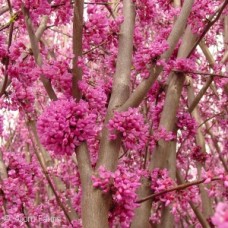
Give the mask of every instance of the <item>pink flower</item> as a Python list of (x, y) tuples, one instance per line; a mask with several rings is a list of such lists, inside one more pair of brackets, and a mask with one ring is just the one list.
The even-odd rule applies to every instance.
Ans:
[(120, 112), (115, 113), (113, 118), (109, 121), (108, 126), (108, 127), (110, 131), (110, 138), (111, 140), (115, 140), (117, 136), (117, 132), (118, 132), (122, 133), (123, 137), (123, 141), (125, 145), (126, 149), (133, 150), (142, 150), (145, 146), (148, 139), (148, 135), (149, 133), (147, 124), (144, 124), (144, 120), (143, 115), (139, 113), (137, 109), (130, 108), (128, 111), (119, 113)]
[(228, 202), (221, 202), (217, 204), (216, 210), (214, 216), (212, 217), (212, 221), (214, 225), (216, 225), (217, 228), (227, 228), (228, 226)]
[(96, 118), (96, 115), (90, 113), (87, 102), (81, 101), (77, 103), (72, 99), (68, 100), (60, 100), (52, 102), (46, 109), (39, 118), (37, 124), (38, 131), (41, 141), (46, 148), (53, 151), (57, 154), (61, 155), (66, 154), (71, 155), (77, 146), (79, 146), (81, 142), (88, 140), (94, 136), (94, 126)]

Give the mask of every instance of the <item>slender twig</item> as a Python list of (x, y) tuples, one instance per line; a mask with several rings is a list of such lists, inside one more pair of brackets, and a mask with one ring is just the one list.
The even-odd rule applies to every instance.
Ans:
[[(136, 203), (142, 203), (150, 199), (153, 199), (154, 198), (173, 191), (178, 191), (183, 190), (189, 187), (196, 185), (198, 185), (205, 182), (207, 180), (205, 179), (201, 180), (195, 181), (188, 183), (182, 184), (172, 188), (165, 190), (164, 191), (153, 194), (150, 195), (146, 197), (136, 201)], [(215, 178), (211, 179), (211, 181), (214, 181), (221, 180), (221, 178)]]
[(0, 16), (9, 10), (9, 7), (7, 6), (3, 6), (0, 10)]
[(18, 13), (16, 13), (12, 15), (9, 21), (10, 22), (8, 22), (4, 25), (1, 27), (0, 26), (0, 31), (1, 31), (9, 27), (10, 27), (11, 24), (18, 19)]
[[(8, 81), (8, 72), (9, 60), (10, 60), (8, 55), (5, 60), (5, 65), (4, 80), (0, 93), (0, 97), (4, 94), (7, 87)], [(9, 37), (8, 41), (8, 45), (7, 49), (9, 53), (9, 51), (10, 47), (12, 43), (13, 32), (14, 28), (14, 21), (12, 21), (12, 23), (10, 25)], [(10, 12), (11, 18), (13, 18), (13, 13), (11, 4), (10, 0), (7, 0), (8, 5)]]
[[(31, 121), (29, 121), (28, 124), (28, 128), (30, 136), (30, 137), (34, 151), (34, 152), (41, 167), (43, 173), (49, 185), (53, 192), (56, 199), (56, 201), (59, 206), (62, 210), (66, 218), (72, 227), (73, 227), (73, 224), (71, 223), (71, 219), (59, 196), (57, 192), (56, 191), (51, 179), (45, 166), (43, 163), (39, 153), (39, 151), (37, 151), (35, 143), (33, 137), (33, 135), (36, 141), (36, 144), (41, 144), (37, 141), (39, 140), (36, 132), (34, 132), (34, 130), (33, 125), (36, 124)], [(41, 148), (38, 149), (41, 150)]]
[[(42, 57), (40, 53), (38, 42), (38, 40), (35, 34), (33, 29), (33, 25), (30, 16), (29, 11), (26, 7), (22, 7), (22, 10), (25, 18), (25, 22), (29, 37), (35, 61), (38, 66), (42, 66)], [(48, 79), (43, 75), (42, 74), (40, 78), (50, 99), (55, 100), (57, 100), (57, 96), (53, 88), (49, 79)]]
[[(142, 81), (131, 95), (127, 101), (117, 110), (120, 111), (124, 111), (126, 110), (130, 107), (138, 107), (142, 100), (145, 96), (163, 69), (163, 67), (155, 65), (153, 65), (151, 69), (151, 73), (149, 78)], [(191, 7), (188, 6), (189, 1), (185, 1), (180, 15), (177, 20), (171, 33), (168, 39), (172, 40), (172, 44), (168, 50), (163, 54), (162, 54), (161, 58), (167, 60), (171, 55), (176, 45), (179, 40), (180, 36), (183, 34), (188, 17)], [(208, 22), (206, 26), (204, 28), (202, 33), (197, 40), (193, 46), (187, 57), (188, 59), (201, 41), (212, 26), (219, 18), (222, 12), (225, 8), (228, 2), (228, 0), (225, 0), (221, 7), (219, 7), (219, 11), (216, 10), (216, 13), (211, 17), (214, 18), (215, 16), (215, 19)], [(184, 9), (184, 8), (186, 4), (186, 9)]]
[(79, 0), (75, 2), (74, 8), (73, 25), (73, 52), (74, 56), (73, 61), (73, 68), (72, 87), (72, 93), (73, 97), (77, 99), (78, 101), (81, 97), (81, 92), (78, 86), (78, 81), (81, 80), (82, 76), (82, 70), (78, 65), (78, 60), (81, 55), (82, 57), (82, 46), (83, 26), (83, 22), (84, 4), (84, 0)]
[(66, 36), (70, 38), (72, 38), (72, 36), (68, 34), (63, 32), (56, 29), (54, 29), (49, 26), (48, 28), (53, 31), (61, 34)]
[(127, 150), (126, 149), (124, 145), (122, 145), (123, 153), (124, 154), (120, 155), (118, 159), (120, 159), (126, 155), (129, 151)]
[(181, 73), (179, 72), (184, 73), (197, 74), (201, 75), (216, 76), (217, 77), (228, 78), (228, 76), (220, 74), (211, 73), (207, 72), (195, 71), (184, 71), (186, 70), (183, 71), (175, 69), (171, 70), (174, 72), (176, 72)]
[[(222, 5), (220, 9), (218, 10), (220, 11), (216, 11), (214, 15), (212, 15), (212, 20), (208, 20), (208, 22), (206, 26), (204, 28), (202, 33), (196, 41), (190, 52), (188, 56), (189, 57), (191, 56), (195, 49), (204, 37), (209, 30), (219, 18), (221, 15), (223, 11), (228, 3), (228, 0), (225, 0)], [(216, 15), (217, 13), (217, 17)], [(213, 19), (214, 17), (214, 21)]]
[(215, 117), (220, 115), (224, 113), (223, 111), (219, 113), (218, 113), (207, 119), (198, 126), (198, 128), (199, 128), (207, 122), (212, 119), (215, 118)]
[(84, 55), (88, 54), (89, 53), (102, 46), (108, 42), (108, 36), (107, 39), (99, 44), (93, 47), (89, 50), (82, 53)]

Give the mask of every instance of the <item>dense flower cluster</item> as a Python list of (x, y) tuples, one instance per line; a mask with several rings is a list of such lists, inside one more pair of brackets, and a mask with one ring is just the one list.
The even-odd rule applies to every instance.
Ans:
[(164, 52), (168, 49), (168, 45), (167, 41), (163, 37), (159, 35), (154, 39), (153, 43), (148, 46), (150, 47), (141, 47), (136, 53), (134, 57), (134, 66), (136, 71), (139, 72), (140, 72), (140, 76), (143, 78), (148, 78), (150, 73), (151, 64), (154, 64), (163, 52)]
[(69, 67), (67, 63), (62, 61), (53, 61), (48, 64), (44, 64), (42, 67), (42, 71), (43, 75), (44, 75), (51, 80), (54, 87), (59, 91), (69, 96), (72, 90), (72, 75), (69, 71)]
[[(103, 87), (102, 86), (102, 82), (93, 82), (92, 80), (87, 80), (89, 81), (80, 81), (79, 83), (79, 87), (82, 92), (84, 98), (85, 98), (89, 105), (90, 109), (96, 112), (101, 114), (101, 116), (104, 116), (106, 112), (106, 107), (107, 97)], [(99, 87), (96, 85), (99, 83)]]
[[(184, 215), (189, 206), (188, 202), (191, 201), (197, 203), (199, 203), (198, 198), (199, 191), (197, 187), (196, 186), (192, 186), (188, 188), (181, 190), (176, 190), (169, 192), (166, 193), (156, 197), (155, 199), (156, 203), (153, 206), (154, 212), (151, 216), (150, 220), (155, 223), (160, 221), (161, 215), (161, 206), (160, 202), (162, 202), (167, 206), (172, 204), (172, 207), (171, 212), (175, 217), (177, 221), (181, 218), (178, 211), (183, 211)], [(165, 169), (159, 169), (157, 168), (152, 171), (151, 176), (151, 188), (154, 194), (163, 192), (164, 191), (168, 190), (177, 186), (175, 182), (169, 175), (167, 170)]]
[[(175, 186), (175, 183), (173, 179), (171, 179), (166, 169), (159, 169), (157, 168), (153, 170), (151, 174), (151, 188), (154, 193), (158, 193), (168, 189)], [(169, 193), (167, 193), (157, 198), (161, 201), (164, 202), (166, 206), (170, 204), (175, 198), (175, 196), (173, 192)]]
[(193, 59), (188, 59), (181, 58), (174, 60), (170, 60), (168, 64), (166, 64), (166, 67), (165, 67), (168, 72), (172, 72), (170, 71), (175, 70), (185, 72), (194, 72), (196, 70), (196, 66), (195, 61), (191, 60)]
[(149, 145), (152, 152), (155, 147), (157, 142), (162, 139), (162, 140), (169, 141), (174, 140), (176, 139), (176, 135), (175, 134), (171, 132), (167, 132), (165, 128), (161, 128), (156, 130), (152, 133), (154, 134), (150, 136)]
[[(74, 228), (85, 227), (88, 220), (93, 223), (99, 211), (93, 211), (98, 201), (91, 194), (91, 201), (88, 205), (83, 203), (88, 190), (83, 179), (86, 175), (94, 186), (93, 194), (99, 192), (98, 197), (104, 197), (110, 207), (103, 218), (110, 227), (144, 227), (137, 224), (141, 220), (154, 223), (172, 220), (171, 227), (188, 227), (190, 222), (193, 227), (207, 226), (227, 227), (228, 176), (227, 171), (228, 146), (227, 129), (228, 122), (227, 111), (228, 79), (226, 77), (227, 51), (227, 6), (220, 15), (224, 0), (181, 1), (155, 0), (80, 0), (0, 0), (0, 181), (0, 227), (70, 227), (70, 223), (58, 202), (62, 202), (71, 219)], [(122, 97), (114, 97), (119, 76), (125, 77), (125, 71), (129, 83), (130, 109), (120, 113), (117, 106), (113, 107), (111, 98), (123, 104)], [(210, 72), (218, 74), (203, 95), (194, 112), (189, 113), (188, 108), (190, 103), (212, 78)], [(147, 204), (136, 204), (151, 194), (156, 194), (146, 212), (138, 214), (134, 219), (136, 208)], [(72, 87), (73, 61), (76, 51), (78, 56), (77, 67), (80, 68), (79, 83)], [(206, 212), (204, 203), (208, 198), (213, 202), (206, 209), (210, 211), (217, 208), (213, 218), (205, 217), (203, 226), (197, 216)], [(180, 49), (182, 43), (194, 47), (193, 37), (203, 39), (187, 59), (178, 57), (188, 55), (187, 48)], [(180, 76), (172, 80), (174, 69), (184, 72), (191, 71), (183, 84)], [(79, 154), (75, 153), (83, 141), (83, 155), (89, 156), (90, 161), (77, 159)], [(205, 26), (217, 17), (218, 20), (208, 30), (205, 35), (201, 36)], [(80, 13), (79, 2), (83, 4), (83, 21), (74, 24)], [(171, 161), (166, 171), (159, 166), (166, 160)], [(27, 216), (35, 219), (29, 223), (19, 222)], [(72, 92), (79, 92), (81, 96), (77, 101), (72, 97)], [(177, 167), (179, 176), (175, 177), (172, 167)], [(53, 190), (47, 178), (49, 176), (57, 194)], [(191, 209), (191, 201), (200, 213)], [(82, 25), (82, 34), (76, 28), (79, 24)], [(160, 147), (165, 149), (166, 159), (161, 152)], [(37, 65), (37, 52), (42, 60)], [(125, 19), (131, 19), (128, 24), (124, 23)], [(151, 170), (153, 164), (157, 165), (155, 170)], [(52, 216), (56, 221), (48, 221)], [(38, 37), (36, 43), (33, 34)], [(37, 160), (37, 151), (41, 159)], [(124, 59), (131, 53), (131, 58)], [(114, 114), (109, 120), (110, 113)], [(89, 217), (92, 212), (95, 216)]]
[(108, 127), (110, 131), (110, 138), (111, 140), (115, 140), (117, 136), (118, 133), (116, 131), (120, 132), (123, 136), (123, 140), (125, 145), (127, 149), (132, 150), (142, 150), (145, 146), (148, 139), (148, 126), (144, 124), (144, 120), (143, 115), (139, 113), (137, 109), (130, 108), (128, 111), (119, 113), (120, 112), (115, 112), (114, 117), (109, 121), (108, 126)]
[(38, 131), (42, 144), (49, 150), (53, 150), (57, 154), (61, 155), (66, 154), (71, 155), (74, 150), (81, 142), (85, 141), (94, 135), (93, 129), (96, 119), (96, 115), (90, 114), (87, 103), (83, 101), (77, 103), (72, 99), (70, 100), (60, 100), (52, 102), (46, 109), (39, 118), (37, 125)]
[(0, 35), (0, 58), (6, 57), (7, 53), (7, 49), (6, 48), (4, 36), (1, 34)]
[(137, 196), (136, 191), (140, 184), (140, 175), (132, 172), (127, 168), (121, 166), (113, 173), (107, 170), (103, 167), (100, 167), (98, 176), (93, 176), (92, 178), (94, 187), (99, 188), (105, 193), (111, 192), (113, 201), (114, 207), (110, 212), (110, 219), (109, 217), (110, 223), (114, 226), (116, 224), (121, 224), (121, 227), (126, 228), (130, 227), (131, 221), (134, 215), (134, 211), (138, 205), (135, 203)]
[(13, 103), (18, 106), (21, 110), (26, 112), (29, 113), (33, 112), (34, 108), (34, 106), (33, 108), (35, 98), (32, 89), (32, 87), (25, 87), (25, 85), (15, 78), (12, 79), (12, 84), (14, 88), (14, 91), (12, 95), (11, 95)]
[(189, 18), (188, 22), (191, 26), (192, 31), (197, 34), (200, 34), (205, 25), (206, 19), (209, 19), (210, 16), (214, 14), (216, 9), (219, 5), (219, 1), (203, 0), (204, 1), (196, 2), (194, 3), (192, 11)]
[(228, 227), (228, 202), (221, 202), (217, 204), (216, 210), (214, 216), (212, 217), (212, 221), (215, 226), (216, 224), (216, 227), (220, 228), (224, 228)]
[(185, 113), (179, 112), (177, 115), (178, 120), (177, 123), (178, 128), (182, 130), (182, 134), (186, 136), (191, 136), (189, 135), (194, 136), (195, 134), (197, 129), (197, 125), (195, 119), (191, 117), (192, 116), (188, 113)]
[(206, 160), (208, 156), (207, 155), (207, 154), (202, 152), (201, 147), (197, 146), (193, 148), (192, 151), (192, 155), (191, 155), (193, 160), (194, 160), (198, 162), (204, 163)]
[[(1, 227), (11, 227), (20, 226), (21, 221), (17, 217), (24, 218), (23, 211), (23, 207), (30, 206), (35, 198), (36, 192), (36, 187), (35, 187), (37, 179), (41, 178), (41, 174), (39, 168), (35, 162), (27, 163), (20, 153), (8, 152), (4, 154), (4, 161), (8, 168), (8, 174), (7, 178), (3, 179), (0, 186), (1, 194), (0, 198), (1, 198), (0, 202), (4, 204), (4, 203), (8, 202), (4, 206), (7, 211), (7, 216), (4, 215), (4, 210), (0, 209), (0, 215)], [(8, 215), (8, 219), (6, 219)]]

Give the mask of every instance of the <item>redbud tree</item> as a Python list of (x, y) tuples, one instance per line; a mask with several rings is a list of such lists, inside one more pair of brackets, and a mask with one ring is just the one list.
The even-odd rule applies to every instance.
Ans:
[(54, 0), (0, 0), (0, 137), (0, 226), (9, 228), (18, 227), (81, 227), (89, 228), (128, 227), (136, 228), (159, 227), (164, 228), (179, 227), (228, 228), (228, 111), (227, 107), (228, 87), (227, 63), (228, 59), (228, 0), (204, 0), (200, 1), (188, 0)]

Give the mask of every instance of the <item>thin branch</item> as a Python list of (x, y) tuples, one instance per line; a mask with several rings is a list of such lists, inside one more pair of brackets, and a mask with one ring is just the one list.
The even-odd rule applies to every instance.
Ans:
[(196, 107), (203, 96), (204, 95), (211, 84), (213, 80), (213, 76), (210, 76), (210, 78), (208, 78), (205, 84), (196, 96), (192, 103), (190, 105), (188, 109), (188, 112), (191, 113), (195, 108)]
[[(42, 59), (39, 48), (38, 41), (38, 40), (34, 32), (32, 22), (29, 14), (29, 10), (27, 8), (23, 7), (22, 6), (22, 10), (25, 18), (25, 21), (28, 33), (30, 39), (31, 47), (33, 52), (34, 58), (38, 66), (42, 66)], [(42, 75), (41, 74), (41, 78), (40, 78), (45, 88), (47, 93), (52, 100), (57, 100), (57, 97), (52, 87), (50, 80), (44, 77), (46, 76)]]
[(82, 55), (85, 55), (89, 53), (102, 46), (108, 42), (108, 37), (106, 40), (97, 45), (93, 47), (89, 50), (82, 53)]
[(204, 75), (213, 76), (225, 78), (228, 78), (228, 76), (220, 74), (211, 73), (207, 72), (195, 71), (184, 71), (186, 70), (183, 71), (175, 69), (171, 70), (174, 72), (181, 73), (179, 72), (186, 73), (195, 74)]
[[(185, 30), (187, 22), (187, 20), (191, 11), (194, 0), (185, 0), (180, 14), (175, 23), (171, 33), (169, 36), (168, 40), (169, 48), (163, 55), (162, 53), (161, 59), (168, 60), (169, 58), (172, 54), (180, 38), (183, 34)], [(137, 107), (141, 102), (148, 92), (153, 84), (156, 80), (160, 73), (162, 72), (163, 68), (162, 66), (157, 66), (153, 63), (152, 65), (149, 78), (142, 81), (131, 95), (127, 101), (117, 110), (120, 111), (124, 111), (128, 109), (130, 107)]]
[(9, 27), (12, 23), (18, 19), (18, 13), (16, 13), (12, 15), (9, 21), (10, 22), (8, 22), (4, 25), (1, 27), (0, 26), (0, 31), (1, 31)]
[[(106, 123), (113, 115), (113, 109), (121, 105), (128, 99), (130, 92), (130, 76), (132, 63), (133, 43), (133, 37), (135, 21), (135, 6), (132, 0), (123, 0), (123, 9), (124, 21), (121, 25), (120, 34), (119, 33), (118, 53), (117, 58), (116, 71), (113, 78), (113, 84), (111, 97), (109, 103), (108, 109), (105, 120)], [(102, 135), (99, 153), (99, 158), (96, 167), (97, 169), (100, 165), (104, 165), (108, 169), (114, 171), (118, 162), (119, 152), (121, 144), (120, 136), (119, 135), (115, 141), (110, 141), (108, 138), (108, 130), (106, 126), (103, 128)]]
[[(142, 81), (136, 89), (131, 95), (129, 99), (118, 110), (121, 111), (127, 110), (130, 107), (137, 107), (141, 102), (163, 69), (161, 66), (153, 66), (151, 70), (150, 77), (147, 79)], [(169, 49), (160, 57), (163, 59), (168, 59), (171, 55), (179, 39), (183, 33), (187, 22), (188, 15), (190, 14), (192, 2), (186, 0), (183, 5), (181, 13), (177, 20), (171, 33), (168, 39), (169, 46), (173, 47)], [(217, 12), (211, 17), (213, 18), (215, 17), (215, 19), (211, 21), (209, 21), (205, 28), (204, 28), (202, 33), (193, 46), (187, 57), (190, 57), (191, 55), (194, 51), (197, 46), (201, 41), (214, 23), (218, 20), (222, 12), (226, 6), (228, 2), (228, 0), (225, 0), (221, 7), (219, 7), (219, 11), (215, 11)], [(172, 46), (170, 45), (169, 40), (173, 41), (172, 42)], [(216, 18), (215, 16), (217, 14)]]
[(223, 111), (221, 112), (216, 114), (202, 122), (198, 127), (199, 128), (210, 120), (224, 113)]
[(59, 30), (51, 28), (52, 27), (48, 27), (49, 29), (53, 31), (61, 34), (66, 36), (70, 38), (72, 38), (72, 36)]
[(3, 6), (0, 10), (0, 16), (9, 10), (9, 7), (7, 6)]
[[(165, 190), (164, 191), (153, 194), (150, 195), (141, 199), (136, 201), (136, 203), (142, 203), (150, 199), (153, 199), (154, 198), (173, 191), (178, 191), (183, 190), (187, 188), (192, 186), (201, 184), (205, 182), (207, 180), (205, 179), (201, 180), (195, 181), (188, 183), (182, 184), (172, 188)], [(217, 181), (222, 179), (220, 178), (215, 178), (211, 179), (211, 181)]]
[[(58, 194), (56, 191), (51, 179), (45, 166), (43, 163), (39, 153), (41, 153), (41, 144), (35, 128), (35, 123), (32, 121), (28, 121), (28, 128), (34, 152), (41, 167), (43, 173), (48, 183), (54, 194), (57, 203), (62, 210), (66, 218), (72, 227), (73, 227), (73, 224), (71, 223), (71, 219), (69, 215)], [(38, 150), (37, 152), (36, 146), (37, 144), (39, 152)], [(35, 138), (35, 143), (34, 141)]]
[(218, 153), (219, 159), (223, 165), (224, 168), (227, 173), (228, 173), (228, 166), (227, 159), (226, 161), (222, 155), (221, 156), (221, 151), (219, 145), (212, 132), (208, 126), (208, 123), (206, 123), (206, 131), (211, 137), (211, 139), (215, 148), (217, 153)]
[(82, 42), (83, 28), (83, 24), (84, 0), (79, 0), (75, 2), (74, 8), (73, 27), (73, 52), (74, 56), (73, 61), (73, 68), (72, 87), (72, 93), (73, 97), (79, 100), (81, 96), (81, 94), (80, 90), (78, 86), (78, 81), (81, 80), (82, 76), (82, 70), (78, 65), (78, 59), (81, 55), (82, 57)]
[[(4, 79), (2, 87), (0, 93), (0, 97), (4, 94), (7, 87), (8, 81), (8, 68), (10, 60), (8, 55), (5, 60), (5, 66)], [(10, 25), (10, 27), (8, 43), (7, 51), (9, 52), (10, 47), (12, 43), (12, 40), (14, 28), (14, 20)], [(8, 5), (10, 12), (11, 18), (13, 17), (13, 13), (11, 4), (10, 0), (7, 0)]]
[[(199, 207), (196, 207), (192, 201), (189, 201), (189, 203), (191, 207), (197, 218), (201, 224), (203, 228), (211, 228), (211, 227), (208, 222), (204, 215), (198, 208)], [(184, 184), (184, 180), (179, 170), (177, 170), (176, 173), (177, 183), (180, 184)]]

